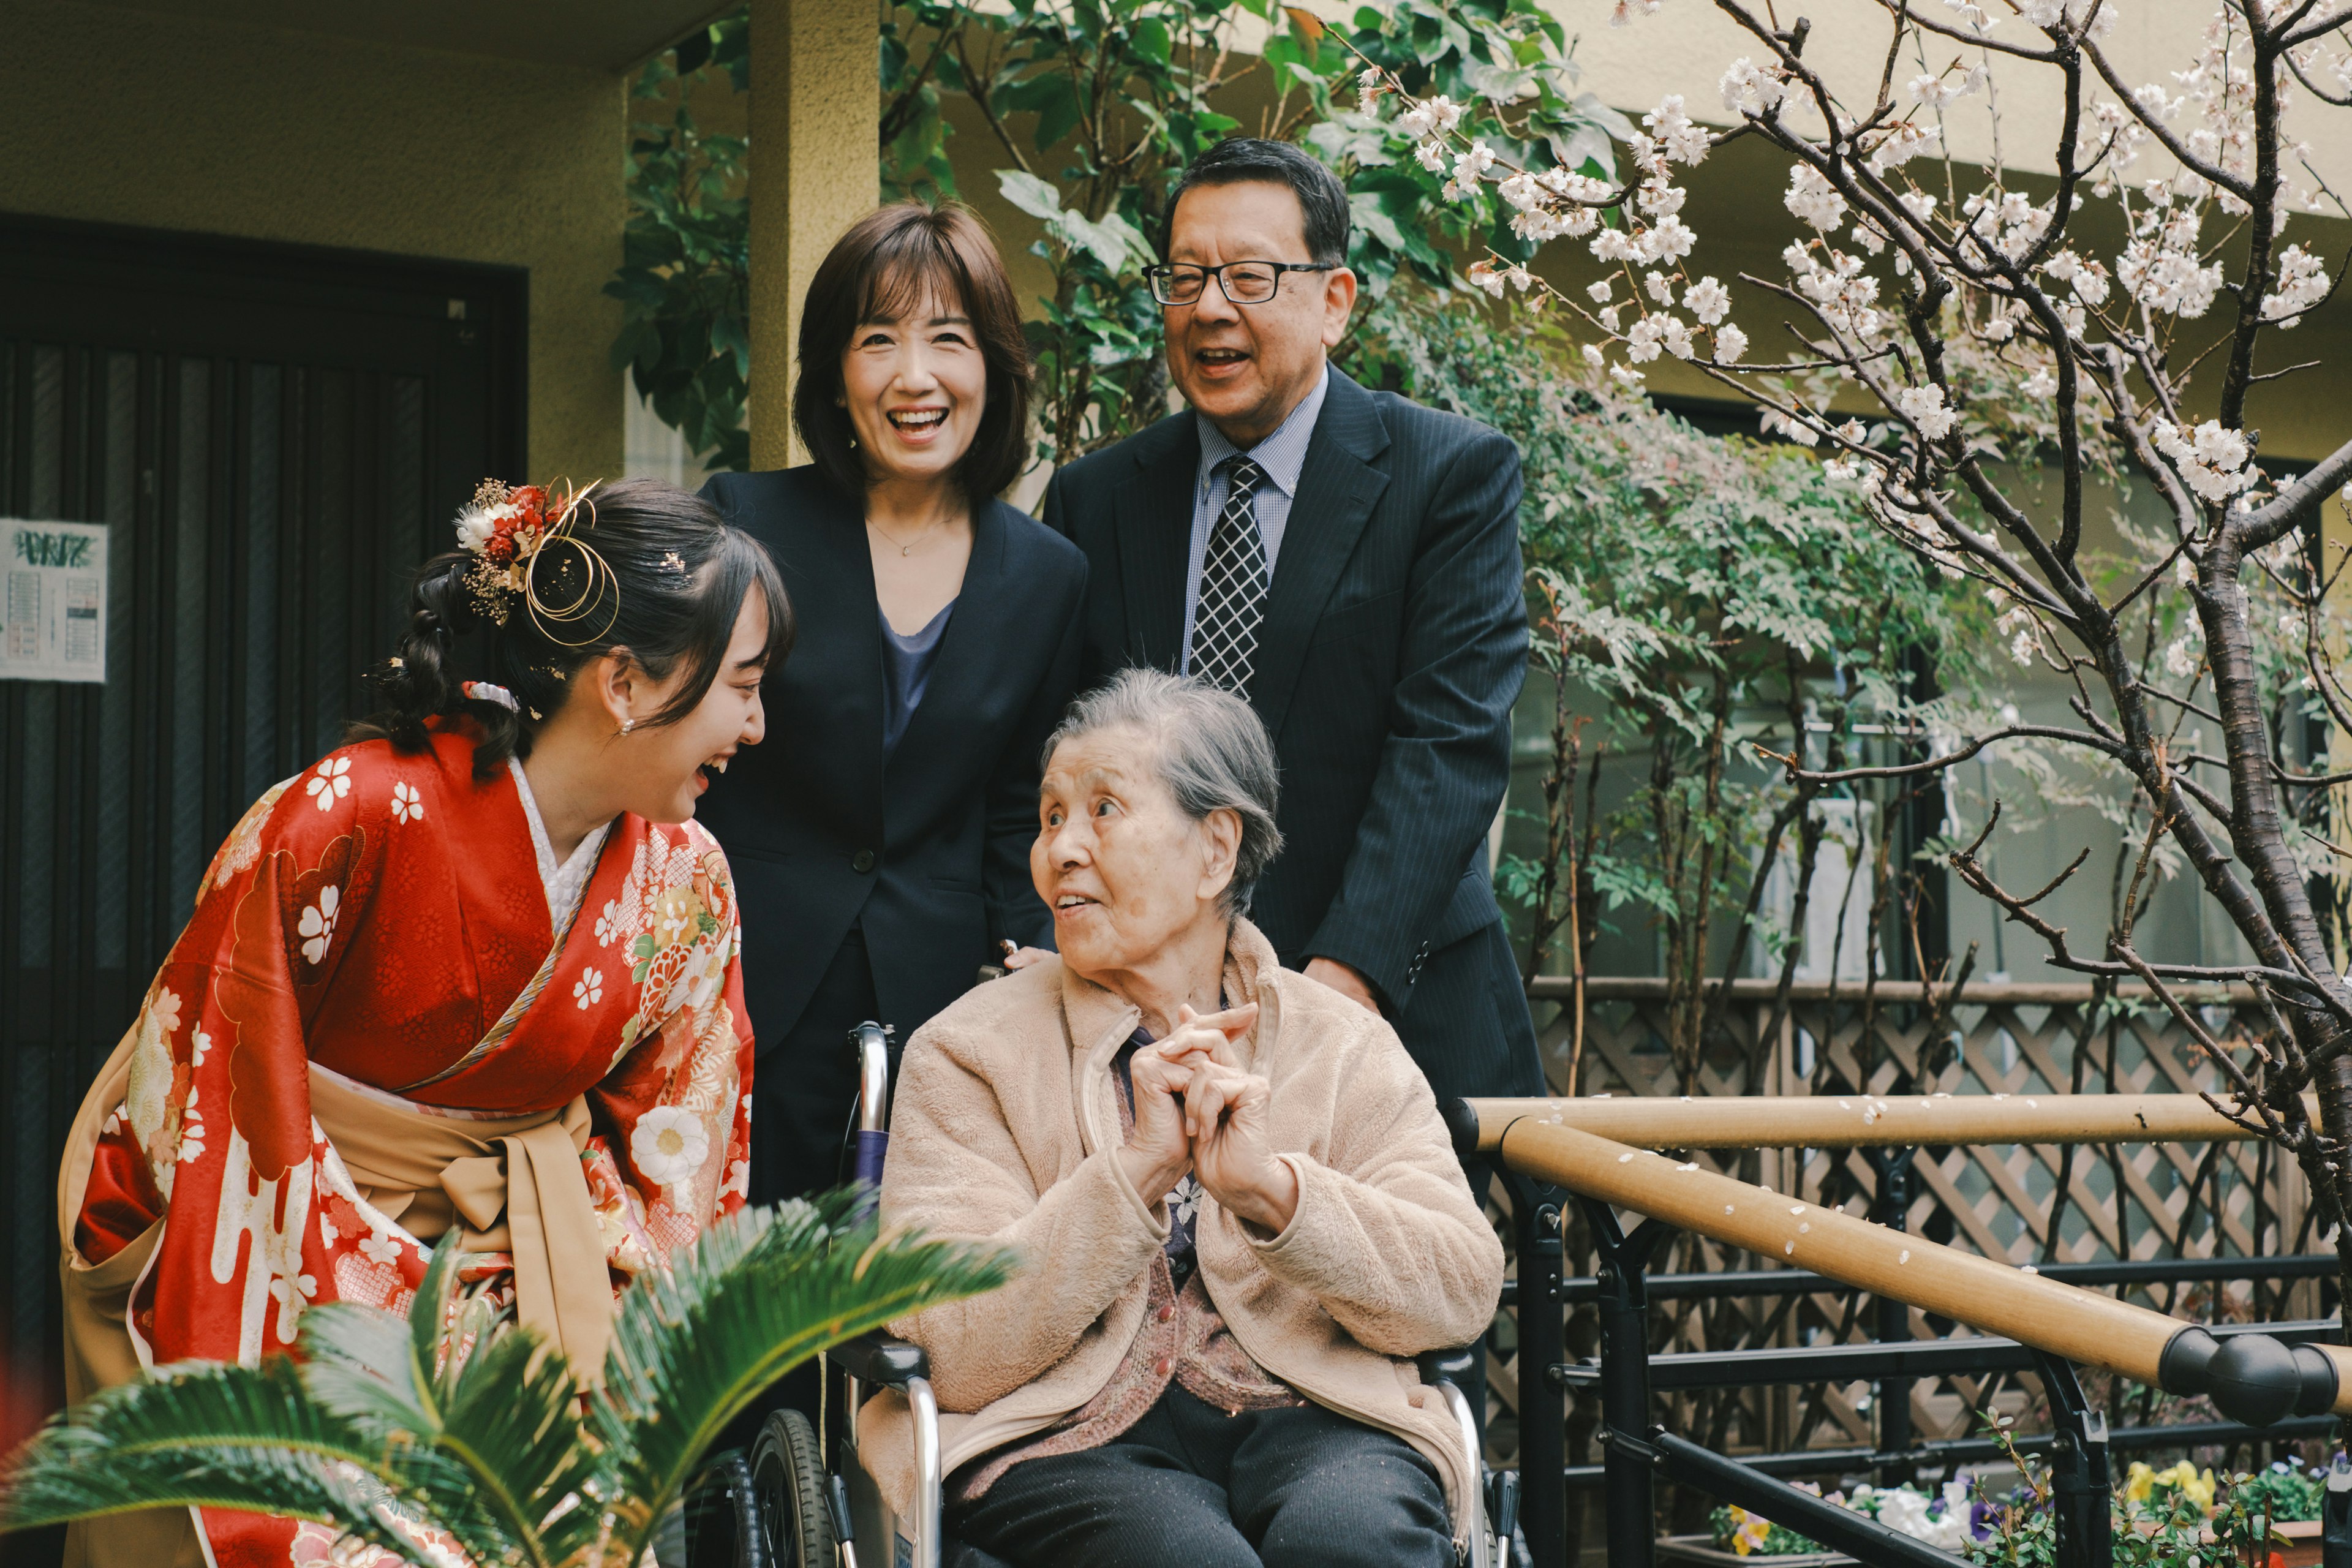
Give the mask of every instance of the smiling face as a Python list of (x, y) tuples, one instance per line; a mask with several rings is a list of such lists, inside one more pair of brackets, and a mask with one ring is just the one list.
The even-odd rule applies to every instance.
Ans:
[[(769, 649), (768, 608), (757, 589), (747, 594), (719, 667), (699, 704), (675, 723), (638, 728), (614, 740), (611, 750), (624, 807), (656, 824), (677, 824), (694, 817), (698, 800), (740, 746), (758, 744), (765, 733), (761, 689)], [(639, 700), (641, 711), (656, 712), (685, 683), (688, 673), (682, 664), (667, 679), (649, 687)]]
[(845, 405), (870, 482), (945, 479), (964, 458), (978, 430), (986, 404), (987, 367), (961, 299), (952, 289), (935, 286), (919, 290), (914, 308), (899, 320), (861, 321), (851, 333), (841, 364)]
[[(1275, 298), (1257, 304), (1234, 306), (1213, 282), (1192, 305), (1161, 307), (1171, 376), (1190, 404), (1244, 449), (1271, 434), (1313, 387), (1324, 369), (1326, 351), (1343, 335), (1357, 289), (1354, 274), (1343, 268), (1329, 272), (1283, 274)], [(1180, 196), (1170, 230), (1168, 261), (1212, 267), (1244, 260), (1309, 263), (1301, 205), (1287, 184), (1250, 180), (1193, 186)]]
[(1187, 816), (1156, 771), (1154, 737), (1131, 727), (1115, 727), (1073, 737), (1055, 749), (1041, 782), (1040, 830), (1031, 853), (1033, 883), (1055, 915), (1055, 942), (1066, 963), (1081, 975), (1108, 985), (1114, 975), (1137, 969), (1212, 926), (1221, 944), (1227, 921), (1219, 897), (1232, 879), (1240, 824), (1234, 813), (1222, 810), (1199, 822)]

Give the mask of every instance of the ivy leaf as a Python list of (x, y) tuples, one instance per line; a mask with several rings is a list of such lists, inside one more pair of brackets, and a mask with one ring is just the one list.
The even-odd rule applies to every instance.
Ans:
[(1021, 170), (1000, 169), (994, 171), (1000, 185), (1000, 193), (1006, 200), (1024, 213), (1050, 223), (1062, 216), (1060, 193), (1056, 187), (1038, 176)]

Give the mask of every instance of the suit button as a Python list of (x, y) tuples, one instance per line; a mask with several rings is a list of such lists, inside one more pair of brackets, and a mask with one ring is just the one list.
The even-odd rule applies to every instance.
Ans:
[(1172, 1305), (1164, 1305), (1158, 1310), (1157, 1317), (1160, 1321), (1165, 1322), (1172, 1320), (1174, 1314), (1174, 1309)]
[(1170, 1376), (1172, 1372), (1172, 1359), (1161, 1356), (1154, 1364), (1154, 1372), (1157, 1376), (1163, 1378)]
[(861, 849), (855, 854), (852, 860), (853, 869), (861, 874), (871, 872), (877, 862), (877, 857), (871, 849)]

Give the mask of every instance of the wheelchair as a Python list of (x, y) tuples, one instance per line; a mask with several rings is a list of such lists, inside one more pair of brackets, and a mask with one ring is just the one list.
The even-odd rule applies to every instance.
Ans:
[[(798, 1410), (771, 1415), (751, 1449), (715, 1457), (685, 1505), (688, 1568), (940, 1568), (945, 1555), (939, 1414), (922, 1348), (874, 1331), (824, 1352), (821, 1369), (824, 1435)], [(1476, 1418), (1460, 1387), (1480, 1346), (1419, 1357), (1421, 1379), (1444, 1397), (1475, 1474), (1482, 1478), (1461, 1568), (1510, 1568), (1526, 1549), (1515, 1546), (1518, 1479), (1516, 1471), (1490, 1471), (1483, 1462)], [(912, 1417), (917, 1483), (913, 1513), (898, 1516), (885, 1500), (857, 1458), (857, 1413), (864, 1401), (881, 1389), (896, 1389), (907, 1399)], [(877, 1191), (888, 1140), (888, 1110), (894, 1065), (894, 1030), (869, 1020), (849, 1034), (859, 1060), (859, 1094), (848, 1142), (854, 1182), (869, 1192)]]

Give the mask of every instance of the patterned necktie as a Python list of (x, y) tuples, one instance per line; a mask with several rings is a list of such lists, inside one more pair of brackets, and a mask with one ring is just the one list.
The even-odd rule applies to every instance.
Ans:
[(1244, 458), (1231, 461), (1229, 495), (1212, 530), (1203, 563), (1192, 645), (1191, 674), (1221, 688), (1246, 694), (1268, 585), (1265, 551), (1253, 505), (1253, 492), (1265, 475), (1255, 462)]

